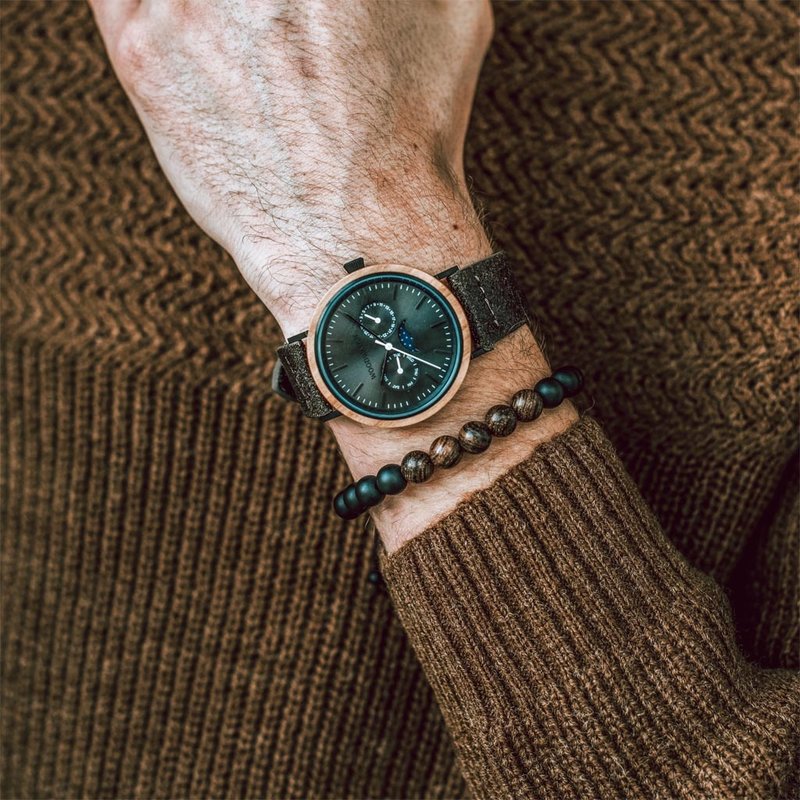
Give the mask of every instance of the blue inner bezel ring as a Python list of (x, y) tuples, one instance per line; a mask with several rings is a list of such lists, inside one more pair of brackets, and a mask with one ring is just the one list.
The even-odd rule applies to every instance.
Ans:
[[(320, 374), (327, 387), (340, 403), (349, 409), (363, 416), (375, 419), (393, 420), (406, 418), (417, 415), (434, 405), (449, 390), (457, 376), (463, 359), (463, 334), (459, 322), (449, 301), (433, 286), (412, 276), (401, 273), (387, 272), (364, 276), (342, 287), (329, 301), (316, 327), (314, 347), (316, 359)], [(394, 412), (378, 411), (355, 403), (341, 392), (329, 375), (329, 369), (324, 359), (322, 349), (322, 340), (331, 316), (345, 298), (362, 286), (385, 281), (397, 281), (412, 285), (433, 296), (440, 304), (451, 324), (455, 339), (455, 352), (447, 375), (444, 380), (432, 395), (416, 406)]]

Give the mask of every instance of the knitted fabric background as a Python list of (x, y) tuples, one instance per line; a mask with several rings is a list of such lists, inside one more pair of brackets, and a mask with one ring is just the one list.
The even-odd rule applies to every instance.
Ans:
[[(270, 393), (270, 374), (281, 332), (230, 261), (188, 218), (169, 187), (107, 60), (87, 6), (72, 2), (2, 2), (3, 283), (2, 300), (2, 792), (8, 797), (344, 797), (456, 797), (466, 791), (441, 714), (383, 587), (367, 580), (376, 560), (362, 523), (340, 521), (329, 499), (350, 477), (328, 432)], [(595, 410), (669, 536), (690, 562), (719, 581), (731, 597), (741, 645), (750, 659), (764, 666), (796, 666), (798, 648), (797, 546), (798, 274), (797, 8), (789, 3), (535, 2), (497, 5), (497, 35), (482, 75), (467, 150), (467, 171), (496, 242), (512, 256), (552, 361), (583, 366)]]

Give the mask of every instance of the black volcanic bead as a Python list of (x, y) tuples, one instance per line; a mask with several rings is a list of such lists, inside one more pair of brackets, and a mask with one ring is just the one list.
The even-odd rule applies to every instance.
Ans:
[(349, 510), (344, 501), (344, 491), (338, 493), (334, 499), (333, 504), (334, 509), (337, 515), (341, 518), (348, 519)]
[(356, 515), (362, 513), (364, 509), (357, 496), (355, 484), (349, 484), (343, 492), (344, 496), (344, 502), (348, 509), (352, 511), (357, 512)]
[(491, 443), (492, 436), (488, 426), (484, 423), (476, 421), (469, 421), (461, 429), (459, 433), (459, 442), (463, 450), (469, 453), (475, 454), (484, 452), (488, 448)]
[(376, 479), (377, 488), (386, 495), (394, 495), (398, 494), (404, 490), (407, 484), (406, 480), (402, 473), (401, 467), (396, 464), (387, 464), (380, 469), (377, 474)]
[(376, 477), (372, 475), (361, 477), (356, 485), (356, 493), (361, 504), (368, 508), (376, 505), (380, 503), (384, 497), (384, 493), (377, 487)]
[(417, 483), (422, 483), (429, 479), (433, 473), (434, 469), (434, 465), (429, 455), (423, 451), (417, 450), (408, 452), (402, 460), (401, 467), (403, 477), (410, 482)]
[(500, 404), (492, 407), (487, 411), (484, 420), (491, 434), (494, 436), (502, 437), (510, 435), (515, 430), (517, 423), (517, 418), (513, 409), (509, 405)]
[(553, 408), (559, 405), (562, 401), (564, 397), (564, 389), (558, 381), (550, 377), (540, 380), (534, 387), (534, 391), (541, 397), (544, 408)]
[(340, 518), (347, 520), (353, 519), (363, 512), (360, 506), (350, 507), (347, 502), (347, 495), (348, 489), (355, 488), (351, 485), (337, 494), (333, 502), (334, 510)]
[(565, 397), (572, 397), (576, 395), (581, 391), (584, 381), (583, 373), (579, 368), (571, 366), (560, 367), (551, 377), (559, 382), (563, 388)]
[(512, 409), (519, 420), (524, 422), (531, 421), (539, 417), (543, 409), (543, 405), (541, 397), (532, 389), (524, 389), (517, 392), (513, 397), (511, 403)]
[(463, 452), (458, 439), (452, 436), (447, 435), (443, 435), (434, 440), (429, 449), (429, 454), (433, 463), (437, 467), (446, 468), (450, 468), (456, 465), (462, 458)]

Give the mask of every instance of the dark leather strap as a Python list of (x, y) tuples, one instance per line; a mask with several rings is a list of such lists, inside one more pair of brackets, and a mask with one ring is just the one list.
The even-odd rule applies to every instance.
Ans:
[(473, 339), (473, 357), (493, 349), (497, 343), (510, 333), (528, 322), (524, 299), (514, 280), (506, 253), (500, 252), (451, 274), (447, 279), (451, 289), (465, 310), (469, 321)]
[[(472, 357), (476, 357), (494, 348), (497, 343), (510, 333), (528, 322), (524, 300), (513, 278), (507, 256), (500, 252), (460, 270), (449, 270), (437, 277), (444, 278), (466, 312), (473, 340)], [(326, 420), (339, 415), (322, 396), (311, 375), (308, 364), (304, 334), (300, 334), (277, 349), (278, 359), (273, 372), (273, 390), (285, 398), (298, 401), (305, 416)], [(353, 267), (347, 271), (355, 271), (365, 264), (358, 259), (345, 265)]]
[(278, 360), (273, 373), (273, 389), (287, 399), (297, 400), (305, 415), (312, 418), (327, 419), (340, 415), (328, 403), (317, 388), (310, 371), (306, 351), (306, 341), (289, 341), (277, 349)]

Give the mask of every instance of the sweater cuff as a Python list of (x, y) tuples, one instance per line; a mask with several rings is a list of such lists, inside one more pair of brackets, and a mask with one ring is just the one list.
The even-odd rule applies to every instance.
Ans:
[[(429, 679), (460, 754), (465, 776), (478, 797), (679, 795), (695, 790), (698, 797), (719, 791), (718, 759), (738, 758), (719, 739), (746, 733), (747, 720), (741, 716), (743, 668), (730, 635), (726, 599), (713, 581), (692, 568), (666, 538), (598, 423), (585, 414), (563, 434), (536, 448), (532, 455), (388, 557), (384, 554), (381, 567), (399, 615)], [(734, 764), (721, 768), (736, 775)]]

